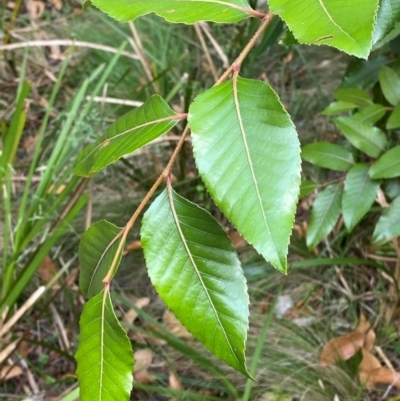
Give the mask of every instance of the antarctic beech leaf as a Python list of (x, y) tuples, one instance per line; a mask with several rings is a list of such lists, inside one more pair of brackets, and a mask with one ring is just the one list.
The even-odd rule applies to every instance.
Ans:
[(211, 21), (221, 23), (230, 23), (237, 22), (250, 16), (248, 11), (252, 11), (249, 3), (245, 0), (146, 0), (121, 0), (117, 1), (103, 0), (92, 0), (92, 4), (116, 19), (122, 22), (133, 20), (139, 17), (150, 13), (154, 13), (164, 18), (170, 22), (192, 24), (201, 21)]
[(245, 343), (247, 334), (249, 313), (249, 300), (245, 280), (238, 257), (226, 233), (210, 214), (196, 205), (181, 197), (170, 188), (159, 195), (145, 214), (141, 230), (141, 236), (146, 263), (151, 281), (162, 299), (187, 329), (218, 357), (237, 370), (249, 377), (245, 362)]
[(128, 112), (128, 113), (117, 119), (110, 127), (107, 132), (82, 151), (75, 162), (75, 174), (83, 176), (90, 176), (94, 174), (110, 164), (114, 163), (122, 157), (131, 153), (171, 130), (178, 122), (180, 118), (173, 118), (177, 115), (160, 96), (154, 95), (141, 106)]
[(359, 163), (352, 167), (348, 172), (345, 181), (342, 202), (342, 211), (345, 224), (350, 232), (361, 219), (369, 210), (373, 203), (379, 188), (379, 182), (371, 179), (368, 177), (369, 165), (365, 163)]
[(392, 238), (400, 235), (400, 196), (395, 198), (388, 208), (384, 212), (378, 221), (374, 231), (372, 241), (375, 243), (381, 241), (388, 240)]
[(85, 401), (123, 401), (129, 399), (133, 377), (133, 358), (131, 344), (126, 334), (115, 315), (109, 293), (102, 292), (92, 298), (86, 303), (80, 319), (80, 335), (79, 346), (76, 354), (77, 368), (77, 375), (80, 388), (80, 400)]
[(238, 77), (210, 89), (198, 96), (190, 106), (188, 119), (192, 132), (192, 137), (195, 160), (200, 174), (216, 204), (230, 220), (244, 238), (267, 260), (276, 268), (285, 273), (287, 269), (286, 256), (298, 198), (300, 179), (300, 147), (295, 128), (289, 117), (272, 88), (263, 82)]
[(320, 192), (315, 200), (311, 211), (309, 225), (307, 231), (306, 241), (309, 249), (313, 248), (324, 238), (330, 233), (339, 217), (341, 209), (342, 190), (340, 184), (335, 184), (328, 186)]
[[(80, 242), (78, 252), (80, 268), (80, 275), (79, 282), (81, 291), (84, 296), (89, 298), (100, 293), (104, 288), (103, 280), (111, 266), (121, 240), (116, 238), (122, 229), (105, 220), (102, 220), (95, 223), (84, 233)], [(118, 256), (118, 265), (122, 256)]]
[(358, 57), (367, 58), (372, 46), (372, 37), (374, 26), (376, 12), (379, 4), (379, 0), (353, 0), (345, 2), (334, 0), (269, 0), (270, 11), (279, 15), (287, 24), (292, 31), (297, 40), (301, 43), (310, 44), (324, 44), (335, 47), (350, 54)]

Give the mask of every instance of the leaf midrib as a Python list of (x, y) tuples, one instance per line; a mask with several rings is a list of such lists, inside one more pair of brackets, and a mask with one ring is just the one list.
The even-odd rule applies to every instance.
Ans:
[(320, 154), (324, 156), (331, 156), (331, 157), (339, 160), (344, 161), (349, 164), (352, 165), (354, 165), (354, 160), (346, 159), (342, 157), (340, 157), (335, 154), (329, 153), (330, 152), (326, 152), (314, 150), (311, 152), (318, 154)]

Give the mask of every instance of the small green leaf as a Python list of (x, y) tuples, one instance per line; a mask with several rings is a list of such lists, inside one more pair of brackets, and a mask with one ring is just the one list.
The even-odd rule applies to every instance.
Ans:
[(318, 184), (311, 180), (307, 179), (302, 179), (300, 188), (300, 192), (299, 199), (303, 198), (310, 194), (317, 188), (318, 188)]
[(249, 377), (245, 362), (245, 343), (247, 335), (249, 312), (249, 300), (245, 280), (238, 257), (226, 233), (208, 212), (178, 195), (171, 188), (161, 193), (144, 215), (141, 231), (142, 243), (149, 275), (154, 286), (162, 299), (189, 331), (205, 345), (211, 352), (237, 370)]
[(375, 243), (393, 238), (393, 237), (400, 236), (400, 197), (397, 197), (384, 212), (378, 221), (374, 231), (372, 239), (373, 243)]
[(400, 145), (391, 149), (382, 155), (370, 168), (369, 173), (370, 177), (375, 179), (384, 178), (392, 178), (400, 176)]
[(93, 5), (114, 18), (122, 22), (130, 21), (147, 14), (154, 13), (164, 18), (170, 22), (192, 24), (201, 21), (211, 21), (221, 23), (230, 23), (237, 22), (250, 16), (247, 10), (251, 10), (250, 6), (246, 0), (145, 0), (120, 0), (116, 1), (104, 0), (92, 0)]
[(389, 198), (393, 200), (394, 199), (399, 196), (400, 196), (400, 178), (396, 178), (392, 179), (388, 179), (383, 182), (385, 194), (386, 194), (390, 197)]
[(351, 117), (339, 117), (334, 119), (334, 121), (352, 145), (365, 153), (371, 157), (378, 157), (383, 152), (384, 152), (387, 145), (387, 140), (385, 135), (379, 128), (371, 126)]
[(371, 95), (367, 92), (361, 89), (357, 88), (346, 88), (344, 89), (339, 89), (334, 92), (334, 96), (337, 100), (345, 102), (350, 102), (355, 104), (361, 107), (367, 107), (373, 104)]
[(368, 60), (364, 60), (355, 58), (351, 59), (348, 65), (341, 87), (346, 88), (351, 88), (356, 87), (365, 88), (372, 87), (378, 80), (378, 72), (381, 66), (389, 62), (388, 58), (381, 56), (377, 56), (379, 57), (372, 58)]
[[(81, 291), (84, 296), (90, 298), (100, 293), (104, 288), (103, 280), (111, 266), (113, 260), (115, 256), (120, 243), (120, 239), (115, 240), (122, 229), (105, 220), (101, 220), (92, 225), (83, 235), (80, 242), (78, 251), (80, 268), (80, 277), (79, 282)], [(118, 265), (121, 259), (119, 254)]]
[(76, 160), (74, 172), (78, 175), (85, 176), (91, 176), (108, 165), (113, 163), (122, 157), (131, 153), (171, 130), (179, 121), (179, 118), (173, 118), (177, 115), (160, 96), (154, 95), (140, 107), (132, 110), (123, 116), (117, 119), (110, 127), (107, 132), (90, 145), (83, 150)]
[(79, 346), (76, 354), (77, 368), (77, 375), (80, 388), (80, 401), (124, 401), (129, 399), (133, 378), (133, 358), (131, 344), (126, 334), (115, 315), (108, 291), (107, 294), (101, 293), (93, 297), (86, 303), (80, 319), (80, 335)]
[(332, 46), (358, 57), (367, 58), (369, 54), (372, 44), (372, 35), (374, 27), (375, 17), (378, 6), (378, 0), (352, 0), (345, 3), (335, 0), (268, 0), (270, 11), (277, 14), (284, 20), (299, 42), (307, 44), (324, 44)]
[(386, 113), (386, 111), (387, 111), (385, 107), (379, 104), (373, 104), (359, 111), (352, 116), (354, 120), (355, 119), (358, 120), (363, 123), (372, 125), (379, 121)]
[(381, 87), (383, 93), (388, 102), (395, 106), (400, 104), (400, 78), (398, 74), (392, 69), (386, 66), (382, 66), (379, 71), (379, 80)]
[(340, 214), (341, 208), (342, 189), (339, 183), (327, 187), (319, 193), (313, 204), (311, 211), (309, 224), (306, 238), (306, 242), (309, 249), (313, 248), (330, 233), (337, 221)]
[(192, 132), (192, 138), (195, 160), (201, 177), (216, 204), (234, 225), (242, 236), (267, 260), (278, 270), (285, 272), (287, 268), (286, 257), (298, 198), (300, 179), (300, 148), (295, 128), (289, 117), (272, 88), (264, 82), (240, 78), (236, 78), (214, 87), (199, 95), (190, 106), (188, 119)]
[(368, 175), (369, 165), (365, 163), (355, 164), (348, 172), (345, 181), (342, 202), (342, 211), (345, 224), (350, 233), (355, 226), (370, 209), (370, 208), (373, 203), (379, 188), (379, 182), (371, 180)]
[(338, 171), (346, 171), (355, 164), (352, 153), (348, 150), (341, 146), (327, 142), (316, 142), (311, 144), (307, 145), (302, 148), (302, 158), (311, 163), (323, 167)]
[(400, 21), (400, 2), (397, 0), (380, 0), (380, 7), (378, 11), (376, 21), (375, 28), (373, 36), (373, 42), (374, 44), (384, 39), (395, 27), (396, 23)]
[(387, 122), (386, 128), (389, 129), (396, 129), (400, 127), (400, 104), (395, 107), (395, 108), (391, 113)]
[(321, 113), (323, 115), (331, 116), (332, 115), (337, 115), (347, 111), (353, 110), (353, 109), (357, 108), (357, 105), (353, 103), (345, 101), (338, 101), (332, 103), (325, 108)]

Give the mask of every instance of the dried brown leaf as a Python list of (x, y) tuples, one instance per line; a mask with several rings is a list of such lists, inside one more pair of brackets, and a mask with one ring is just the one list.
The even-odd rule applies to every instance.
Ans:
[(163, 322), (165, 326), (169, 331), (175, 335), (180, 338), (186, 338), (188, 339), (193, 337), (175, 316), (172, 312), (167, 309), (165, 311), (163, 315)]
[(51, 258), (47, 255), (43, 260), (38, 270), (38, 272), (43, 282), (47, 284), (55, 275), (57, 273), (57, 269), (54, 263)]
[(228, 234), (236, 250), (239, 250), (245, 248), (248, 244), (246, 240), (235, 230), (231, 231)]
[(12, 365), (6, 365), (1, 368), (0, 375), (0, 380), (5, 381), (12, 379), (19, 376), (23, 374), (23, 370), (20, 366)]
[[(131, 309), (127, 311), (123, 317), (122, 321), (128, 324), (132, 324), (136, 319), (138, 315), (136, 311), (132, 309)], [(146, 306), (150, 303), (150, 298), (146, 297), (142, 297), (144, 298), (138, 298), (138, 299), (134, 301), (134, 304), (137, 308), (141, 309)]]
[(371, 352), (374, 346), (376, 338), (376, 334), (372, 328), (371, 323), (367, 320), (363, 314), (361, 314), (359, 324), (355, 331), (364, 335), (364, 337), (365, 335), (363, 348), (369, 352)]
[(137, 372), (147, 370), (151, 365), (154, 355), (153, 351), (149, 349), (140, 349), (134, 353), (134, 357), (135, 363), (134, 368), (134, 372)]
[(176, 374), (172, 371), (170, 371), (169, 376), (169, 384), (172, 389), (177, 390), (182, 390), (184, 389), (182, 384)]

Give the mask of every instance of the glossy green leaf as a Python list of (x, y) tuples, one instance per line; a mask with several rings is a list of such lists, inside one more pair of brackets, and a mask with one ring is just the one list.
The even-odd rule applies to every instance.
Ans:
[(327, 187), (320, 192), (315, 200), (311, 210), (310, 219), (307, 231), (306, 242), (309, 249), (313, 248), (330, 233), (337, 221), (341, 211), (342, 188), (338, 183)]
[(268, 3), (272, 12), (278, 14), (287, 24), (299, 42), (309, 44), (324, 44), (332, 46), (358, 57), (367, 58), (369, 54), (372, 44), (372, 36), (376, 11), (378, 7), (378, 0), (353, 0), (344, 3), (336, 0), (269, 0)]
[(334, 92), (334, 96), (337, 100), (341, 101), (354, 103), (358, 106), (362, 107), (366, 107), (372, 105), (372, 99), (371, 95), (367, 92), (361, 89), (357, 88), (342, 88), (344, 89), (339, 89)]
[(300, 179), (300, 148), (295, 128), (289, 117), (272, 88), (264, 82), (238, 78), (237, 83), (232, 80), (212, 88), (197, 97), (190, 107), (188, 120), (192, 131), (192, 138), (195, 160), (200, 174), (207, 188), (217, 205), (230, 220), (244, 238), (267, 260), (276, 268), (283, 272), (287, 269), (286, 256), (298, 198)]
[(103, 0), (92, 0), (92, 4), (116, 19), (122, 22), (130, 21), (147, 14), (154, 13), (164, 18), (170, 22), (192, 24), (201, 21), (211, 21), (221, 23), (231, 23), (239, 21), (250, 16), (247, 10), (251, 10), (250, 6), (246, 0), (147, 0), (121, 0), (117, 1)]
[(394, 29), (396, 25), (400, 20), (400, 4), (399, 0), (380, 0), (380, 7), (378, 11), (377, 16), (373, 38), (373, 42), (374, 44), (381, 41)]
[(349, 233), (368, 211), (373, 203), (379, 188), (379, 182), (370, 179), (368, 175), (369, 165), (365, 163), (359, 163), (352, 167), (348, 172), (346, 176), (342, 201), (342, 212), (345, 225)]
[(300, 199), (305, 197), (310, 194), (317, 188), (318, 188), (318, 184), (311, 180), (307, 179), (302, 179), (300, 189), (300, 193), (299, 197)]
[(80, 388), (80, 401), (120, 401), (129, 400), (130, 393), (132, 386), (133, 359), (131, 343), (115, 315), (109, 293), (105, 294), (101, 293), (92, 298), (86, 303), (80, 319), (80, 335), (79, 346), (76, 354), (77, 368), (77, 375)]
[(362, 109), (353, 115), (353, 119), (359, 120), (360, 122), (373, 125), (374, 124), (378, 121), (385, 115), (387, 111), (385, 107), (379, 104), (374, 104)]
[(315, 142), (303, 147), (301, 155), (303, 159), (313, 164), (323, 167), (338, 171), (346, 171), (355, 164), (352, 153), (342, 146), (326, 142)]
[(400, 127), (400, 104), (395, 107), (395, 108), (391, 113), (387, 122), (386, 128), (389, 129), (396, 129)]
[[(113, 260), (117, 252), (117, 249), (120, 243), (120, 239), (116, 239), (117, 235), (121, 232), (121, 228), (117, 227), (104, 219), (93, 224), (83, 235), (80, 242), (78, 252), (80, 268), (80, 276), (79, 281), (81, 292), (85, 297), (90, 298), (100, 293), (104, 288), (103, 280), (111, 266)], [(121, 258), (119, 254), (118, 265)]]
[(353, 103), (345, 101), (339, 101), (329, 104), (321, 113), (322, 115), (326, 115), (328, 116), (333, 115), (337, 115), (347, 111), (353, 110), (353, 109), (357, 108), (357, 105)]
[(141, 238), (147, 266), (150, 278), (159, 295), (190, 332), (218, 357), (239, 371), (248, 376), (245, 360), (245, 343), (247, 335), (249, 312), (249, 300), (245, 280), (238, 257), (226, 233), (208, 212), (178, 195), (171, 188), (160, 194), (145, 214), (141, 230)]
[(384, 178), (392, 178), (400, 176), (400, 145), (391, 149), (382, 155), (370, 168), (369, 173), (370, 177), (375, 179)]
[(374, 243), (390, 239), (397, 236), (400, 236), (400, 197), (397, 197), (384, 212), (378, 221), (373, 234), (372, 240)]
[(400, 78), (398, 74), (392, 69), (386, 66), (382, 66), (379, 71), (379, 80), (381, 87), (383, 93), (388, 102), (395, 106), (400, 104)]
[(91, 176), (108, 165), (113, 163), (122, 157), (131, 153), (171, 130), (179, 121), (179, 118), (173, 118), (177, 115), (160, 96), (154, 95), (140, 107), (132, 110), (123, 116), (117, 119), (110, 127), (107, 132), (90, 145), (83, 150), (76, 160), (74, 172), (78, 175), (85, 176)]
[(384, 152), (387, 145), (387, 140), (385, 135), (379, 128), (369, 125), (351, 117), (339, 117), (334, 119), (334, 121), (349, 141), (351, 143), (358, 149), (362, 151), (371, 157), (378, 157), (383, 152)]

